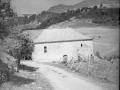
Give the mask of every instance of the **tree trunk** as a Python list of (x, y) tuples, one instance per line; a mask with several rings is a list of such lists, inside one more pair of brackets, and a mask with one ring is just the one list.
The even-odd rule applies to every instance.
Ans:
[(17, 61), (17, 72), (19, 72), (20, 60), (19, 58)]

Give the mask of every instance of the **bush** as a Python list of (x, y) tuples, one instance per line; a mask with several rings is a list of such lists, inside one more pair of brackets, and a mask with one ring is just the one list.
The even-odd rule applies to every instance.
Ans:
[(4, 51), (15, 58), (16, 60), (17, 58), (17, 63), (18, 65), (16, 66), (19, 66), (20, 60), (25, 59), (23, 58), (30, 57), (31, 56), (34, 49), (34, 45), (33, 41), (29, 38), (29, 35), (23, 33), (17, 30), (15, 31), (14, 29), (5, 39), (4, 37), (3, 44), (4, 48), (5, 47)]
[[(10, 7), (11, 7), (11, 0), (0, 0), (0, 11), (2, 10), (4, 12), (0, 12), (0, 15), (1, 16), (0, 19), (1, 19), (0, 22), (0, 39), (2, 39), (2, 42), (0, 46), (3, 46), (3, 50), (1, 51), (0, 49), (0, 83), (2, 83), (9, 80), (11, 74), (13, 74), (15, 69), (17, 69), (19, 65), (21, 59), (25, 58), (23, 57), (31, 56), (32, 52), (34, 48), (34, 44), (32, 40), (27, 36), (29, 35), (25, 35), (21, 32), (23, 31), (13, 29), (16, 24), (17, 20), (18, 21), (15, 17), (15, 15), (13, 11)], [(24, 19), (25, 21), (27, 17), (25, 17)], [(33, 18), (35, 17), (31, 18), (31, 19), (35, 19)], [(27, 22), (26, 20), (25, 22)]]
[(16, 62), (16, 61), (13, 57), (2, 51), (0, 51), (0, 84), (5, 82), (9, 80), (11, 75), (14, 74), (16, 65), (15, 66)]
[(98, 51), (95, 53), (95, 57), (96, 56), (101, 59), (102, 59), (102, 58), (99, 52)]
[(119, 25), (119, 8), (109, 8), (103, 9), (100, 8), (96, 9), (95, 10), (93, 9), (89, 11), (84, 13), (82, 16), (82, 18), (92, 18), (93, 19), (93, 23), (104, 25)]
[(120, 59), (119, 55), (113, 55), (109, 56), (108, 57), (106, 56), (103, 57), (105, 58), (106, 57), (107, 60), (110, 61), (113, 59)]
[(8, 66), (4, 63), (3, 64), (2, 60), (0, 60), (0, 84), (1, 84), (9, 80), (10, 78), (10, 74)]

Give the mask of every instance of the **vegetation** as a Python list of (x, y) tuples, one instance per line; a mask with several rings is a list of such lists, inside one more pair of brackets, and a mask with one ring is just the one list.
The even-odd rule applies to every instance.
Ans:
[[(79, 8), (76, 10), (67, 10), (67, 12), (57, 13), (58, 14), (54, 13), (45, 11), (40, 15), (39, 16), (38, 18), (41, 23), (40, 26), (39, 26), (36, 28), (42, 29), (46, 28), (51, 25), (58, 23), (63, 22), (70, 19), (72, 17), (76, 17), (76, 19), (92, 19), (92, 22), (96, 24), (105, 25), (109, 25), (118, 26), (119, 24), (119, 8), (106, 8), (102, 6), (102, 3), (99, 8), (96, 6), (95, 6), (92, 8), (84, 7), (80, 9)], [(44, 20), (41, 20), (41, 18), (44, 18)]]
[(34, 14), (30, 16), (25, 15), (25, 16), (18, 17), (18, 16), (13, 17), (6, 21), (5, 24), (7, 26), (11, 26), (11, 27), (15, 26), (20, 25), (28, 24), (36, 20), (36, 14)]
[[(36, 27), (42, 29), (46, 28), (51, 25), (58, 23), (63, 22), (70, 19), (72, 17), (76, 15), (78, 15), (79, 11), (79, 9), (75, 10), (77, 11), (71, 10), (66, 11), (68, 12), (56, 13), (52, 13), (55, 15), (51, 15), (53, 16), (49, 18), (42, 22), (41, 22), (40, 26)], [(47, 12), (46, 11), (46, 13), (47, 13)], [(50, 13), (50, 12), (49, 11), (49, 13)]]
[(119, 55), (114, 55), (116, 54), (108, 56), (101, 55), (98, 51), (95, 53), (95, 57), (96, 55), (99, 59), (104, 60), (106, 60), (111, 62), (112, 59), (120, 59)]
[[(20, 60), (26, 58), (31, 57), (32, 52), (34, 49), (34, 45), (33, 41), (28, 37), (30, 36), (25, 34), (21, 31), (23, 30), (16, 30), (12, 28), (17, 24), (15, 24), (16, 16), (13, 10), (10, 6), (11, 4), (10, 5), (11, 0), (0, 0), (0, 41), (1, 39), (2, 43), (0, 43), (0, 48), (1, 46), (2, 50), (0, 50), (0, 83), (2, 83), (8, 80), (10, 75), (15, 69), (14, 67), (18, 68), (17, 69), (18, 72), (19, 70), (19, 68)], [(14, 20), (11, 22), (9, 21)]]
[(9, 70), (9, 69), (6, 64), (1, 61), (3, 60), (0, 60), (0, 84), (6, 81), (8, 81), (9, 75), (10, 75)]
[(39, 15), (34, 14), (30, 16), (29, 17), (25, 15), (26, 16), (21, 17), (11, 18), (10, 21), (11, 22), (14, 24), (18, 25), (21, 24), (28, 24), (35, 21), (42, 23), (36, 28), (26, 28), (29, 29), (43, 29), (49, 27), (51, 25), (66, 21), (67, 20), (68, 20), (73, 17), (75, 17), (77, 19), (91, 19), (93, 23), (101, 25), (118, 26), (119, 24), (119, 8), (106, 8), (102, 6), (104, 5), (100, 4), (100, 7), (95, 6), (93, 7), (87, 7), (79, 8), (75, 10), (68, 10), (65, 12), (60, 13), (56, 13), (45, 11), (41, 12), (43, 13), (37, 14)]
[(29, 36), (22, 33), (18, 31), (14, 31), (12, 32), (3, 40), (3, 44), (5, 47), (5, 52), (6, 52), (12, 56), (16, 59), (17, 59), (18, 63), (18, 67), (20, 63), (20, 60), (25, 59), (29, 59), (27, 58), (31, 57), (33, 49), (34, 49), (34, 45), (33, 41), (29, 38)]
[(96, 52), (95, 55), (96, 56), (101, 59), (102, 59), (102, 58), (99, 52)]
[(58, 14), (59, 16), (59, 14), (51, 12), (43, 11), (41, 12), (43, 13), (38, 14), (36, 17), (37, 21), (42, 23), (43, 22), (53, 17), (57, 17)]
[(92, 22), (97, 24), (104, 25), (111, 25), (118, 26), (119, 24), (119, 8), (104, 8), (106, 9), (102, 8), (97, 8), (99, 9), (91, 9), (91, 10), (87, 12), (82, 14), (81, 17), (81, 18), (85, 18), (92, 19)]
[[(18, 16), (16, 14), (12, 14), (14, 15), (14, 18), (9, 18), (9, 20), (4, 20), (4, 26), (7, 27), (5, 26), (9, 27), (7, 26), (13, 27), (13, 26), (28, 24), (35, 21), (42, 23), (36, 28), (37, 27), (33, 28), (26, 28), (29, 29), (43, 29), (49, 27), (51, 25), (66, 21), (67, 20), (68, 20), (72, 17), (76, 17), (76, 19), (91, 19), (93, 23), (101, 25), (107, 25), (112, 26), (110, 25), (117, 26), (119, 25), (119, 8), (107, 8), (103, 7), (102, 3), (100, 6), (100, 7), (95, 6), (93, 7), (87, 7), (79, 8), (75, 10), (68, 10), (65, 12), (60, 13), (56, 13), (45, 11), (44, 11), (41, 13), (37, 15), (35, 14), (30, 15)], [(10, 16), (12, 15), (11, 13)]]

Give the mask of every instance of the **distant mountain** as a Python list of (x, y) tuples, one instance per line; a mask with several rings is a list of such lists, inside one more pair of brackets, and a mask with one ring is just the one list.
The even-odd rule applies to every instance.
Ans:
[(68, 10), (69, 8), (69, 10), (73, 10), (79, 8), (85, 7), (89, 7), (97, 5), (103, 4), (103, 6), (115, 8), (113, 7), (119, 7), (119, 0), (85, 0), (77, 4), (73, 5), (65, 5), (61, 4), (56, 6), (54, 6), (49, 9), (48, 10), (48, 11), (58, 13), (64, 12)]
[(70, 9), (74, 9), (74, 6), (71, 6), (60, 4), (59, 5), (51, 7), (48, 11), (57, 13), (62, 12), (64, 12), (68, 10), (68, 9), (72, 10)]

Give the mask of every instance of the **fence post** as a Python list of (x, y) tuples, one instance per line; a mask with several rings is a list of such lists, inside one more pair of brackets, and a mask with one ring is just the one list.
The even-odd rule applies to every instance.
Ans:
[(74, 64), (74, 59), (72, 57), (72, 64), (70, 68), (71, 70)]
[(61, 57), (59, 60), (59, 63), (61, 63)]
[(76, 71), (78, 70), (82, 62), (80, 60), (78, 67), (77, 66)]
[(72, 63), (72, 59), (71, 59), (68, 65), (68, 67), (72, 66), (70, 64)]
[(79, 61), (79, 63), (77, 67), (76, 68), (76, 72), (78, 70), (83, 60), (81, 57), (80, 57), (78, 61)]
[(111, 60), (111, 64), (109, 68), (108, 69), (107, 73), (104, 79), (107, 79), (108, 74), (111, 69), (112, 64), (114, 60), (113, 57), (114, 59), (114, 55)]
[(88, 56), (88, 74), (90, 74), (90, 70), (91, 60), (89, 54)]

